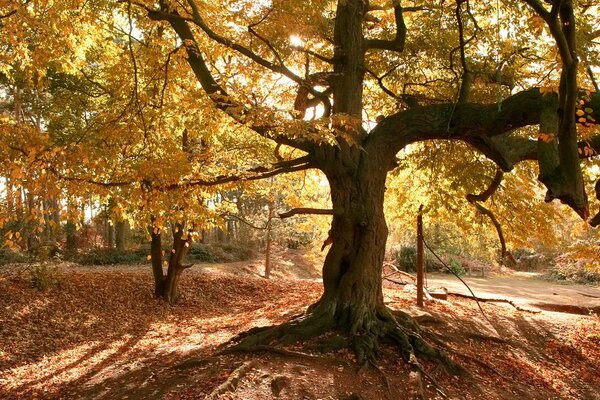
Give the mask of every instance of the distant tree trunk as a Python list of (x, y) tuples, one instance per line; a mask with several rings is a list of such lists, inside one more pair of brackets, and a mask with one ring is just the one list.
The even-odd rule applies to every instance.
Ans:
[(155, 285), (155, 297), (162, 297), (164, 290), (164, 276), (162, 262), (162, 240), (161, 233), (153, 226), (148, 227), (151, 237), (151, 262), (153, 274)]
[(114, 238), (115, 228), (111, 221), (107, 219), (106, 222), (106, 228), (107, 232), (106, 237), (106, 248), (109, 249), (114, 249)]
[(24, 210), (23, 205), (23, 188), (17, 185), (16, 196), (16, 201), (15, 208), (17, 220), (22, 223)]
[(122, 252), (126, 251), (125, 250), (125, 238), (127, 227), (128, 224), (126, 220), (118, 220), (115, 225), (115, 243), (117, 251)]
[(425, 264), (424, 260), (423, 227), (423, 219), (422, 212), (423, 206), (421, 205), (418, 212), (417, 221), (417, 306), (423, 307), (424, 293), (424, 276)]
[(77, 251), (76, 244), (75, 234), (76, 228), (74, 223), (70, 221), (67, 221), (64, 227), (65, 232), (66, 236), (66, 242), (65, 249), (66, 253), (71, 254), (73, 254)]
[(35, 204), (35, 200), (33, 196), (30, 191), (26, 191), (27, 212), (27, 216), (25, 220), (22, 236), (23, 236), (26, 246), (28, 252), (32, 252), (35, 247), (35, 240), (33, 230), (35, 223), (32, 216), (36, 215)]
[(226, 221), (227, 230), (227, 234), (226, 239), (227, 237), (227, 242), (231, 242), (234, 238), (234, 232), (235, 234), (234, 227), (235, 227), (234, 220), (230, 218)]
[(216, 228), (217, 237), (217, 241), (220, 243), (226, 242), (225, 241), (226, 236), (224, 231), (222, 229), (218, 227), (219, 228)]
[(173, 228), (173, 245), (169, 257), (168, 268), (165, 276), (162, 265), (162, 253), (161, 232), (156, 232), (155, 228), (151, 227), (151, 254), (152, 266), (155, 283), (155, 295), (162, 298), (173, 305), (179, 297), (178, 289), (180, 278), (183, 271), (190, 266), (183, 264), (186, 255), (189, 247), (189, 242), (188, 235), (183, 224), (175, 224)]
[(12, 183), (8, 175), (5, 179), (6, 189), (6, 194), (7, 210), (10, 216), (14, 213), (14, 192), (13, 188)]

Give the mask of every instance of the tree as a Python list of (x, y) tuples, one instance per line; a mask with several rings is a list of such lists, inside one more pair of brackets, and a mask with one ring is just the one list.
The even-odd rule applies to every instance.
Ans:
[[(398, 343), (406, 359), (413, 361), (414, 351), (431, 355), (436, 352), (409, 329), (405, 319), (396, 319), (382, 301), (381, 271), (388, 231), (383, 209), (387, 173), (394, 167), (396, 154), (414, 142), (436, 139), (462, 140), (497, 164), (503, 171), (510, 171), (516, 163), (526, 160), (539, 160), (541, 181), (548, 187), (548, 201), (556, 197), (570, 206), (583, 218), (587, 218), (588, 210), (579, 161), (580, 154), (594, 151), (596, 138), (578, 143), (575, 122), (587, 125), (596, 121), (600, 98), (596, 93), (581, 96), (578, 74), (574, 5), (569, 1), (551, 2), (551, 10), (536, 0), (528, 0), (511, 8), (512, 13), (528, 16), (529, 22), (509, 25), (517, 39), (507, 50), (499, 50), (494, 64), (482, 52), (494, 45), (493, 27), (489, 20), (494, 10), (489, 6), (474, 6), (465, 0), (451, 6), (423, 4), (405, 8), (396, 0), (391, 7), (362, 0), (291, 4), (277, 1), (263, 7), (237, 1), (229, 14), (209, 4), (188, 0), (184, 6), (161, 0), (159, 8), (137, 3), (152, 20), (168, 23), (184, 45), (191, 70), (216, 107), (265, 138), (307, 152), (301, 157), (287, 161), (290, 169), (319, 168), (329, 179), (333, 209), (331, 233), (332, 244), (323, 266), (324, 293), (302, 319), (252, 335), (241, 342), (242, 347), (273, 338), (307, 338), (328, 329), (338, 329), (349, 335), (361, 363), (371, 358), (378, 341), (385, 337)], [(532, 24), (549, 30), (559, 54), (560, 83), (557, 94), (545, 88), (526, 88), (505, 97), (507, 85), (512, 93), (515, 82), (532, 76), (530, 65), (515, 67), (510, 58), (527, 59), (520, 44), (539, 45), (530, 34)], [(294, 120), (266, 107), (255, 107), (242, 101), (244, 90), (223, 78), (229, 74), (242, 73), (250, 83), (257, 68), (271, 76), (284, 77), (298, 85), (295, 99), (287, 103), (293, 107)], [(383, 114), (390, 108), (378, 108), (372, 91), (375, 82), (400, 108), (374, 125), (364, 118), (371, 110)], [(438, 86), (413, 71), (420, 50), (434, 53), (427, 66)], [(288, 45), (280, 36), (293, 17), (305, 44)], [(411, 35), (431, 34), (441, 42), (434, 47), (419, 49), (416, 41), (407, 43)], [(300, 121), (309, 108), (318, 106), (324, 115), (313, 123)], [(533, 125), (541, 125), (537, 141), (514, 131)], [(305, 55), (304, 77), (285, 64)], [(238, 61), (227, 63), (213, 61), (219, 52)], [(392, 61), (398, 64), (382, 75), (376, 72)], [(394, 78), (392, 90), (384, 84), (386, 76)], [(504, 100), (492, 102), (494, 87)], [(408, 79), (401, 94), (394, 91), (402, 86), (403, 73)], [(406, 87), (419, 85), (425, 89), (407, 92)], [(443, 91), (448, 94), (435, 97), (430, 94)], [(420, 24), (428, 33), (417, 31)], [(328, 141), (323, 132), (332, 134)], [(583, 19), (589, 21), (582, 8)], [(460, 65), (454, 62), (458, 54)], [(392, 76), (394, 69), (402, 70)]]

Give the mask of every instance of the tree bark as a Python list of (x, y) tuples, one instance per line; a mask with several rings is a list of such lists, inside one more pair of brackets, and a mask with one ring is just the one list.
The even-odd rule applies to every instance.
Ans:
[(9, 214), (10, 215), (14, 213), (14, 192), (12, 183), (11, 179), (7, 176), (5, 178), (6, 192), (6, 196), (7, 210)]
[(417, 306), (423, 307), (424, 293), (423, 287), (424, 285), (424, 256), (423, 233), (423, 206), (421, 205), (418, 212), (417, 221)]
[(64, 229), (66, 237), (66, 242), (65, 247), (66, 253), (71, 255), (75, 254), (77, 250), (76, 245), (76, 240), (75, 236), (76, 232), (76, 228), (74, 223), (70, 221), (67, 221), (64, 226)]

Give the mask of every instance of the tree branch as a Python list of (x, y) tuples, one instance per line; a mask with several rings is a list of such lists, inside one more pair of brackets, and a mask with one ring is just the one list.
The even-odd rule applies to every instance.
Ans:
[[(281, 59), (269, 43), (269, 48), (277, 54), (276, 58), (278, 58), (279, 64), (275, 64), (270, 61), (265, 59), (247, 48), (225, 37), (218, 34), (209, 27), (201, 16), (198, 6), (194, 0), (187, 0), (192, 10), (192, 22), (201, 29), (214, 41), (240, 53), (260, 65), (272, 71), (283, 75), (295, 82), (303, 86), (314, 96), (320, 98), (324, 97), (322, 93), (316, 90), (304, 79), (297, 75), (284, 65)], [(260, 38), (264, 41), (267, 39)]]
[[(540, 166), (544, 165), (542, 153), (536, 149), (545, 144), (542, 137), (536, 142), (526, 138), (510, 137), (509, 134), (519, 128), (530, 125), (539, 125), (543, 119), (543, 114), (558, 102), (556, 94), (543, 94), (535, 87), (506, 98), (499, 107), (495, 104), (485, 105), (468, 103), (460, 104), (443, 104), (420, 107), (403, 111), (383, 119), (371, 132), (363, 145), (367, 152), (391, 158), (400, 150), (410, 143), (434, 139), (448, 139), (461, 140), (472, 145), (508, 172), (515, 163), (524, 159), (538, 160)], [(600, 94), (596, 92), (589, 95), (580, 91), (580, 99), (583, 103), (580, 108), (586, 110), (586, 124), (596, 124), (600, 115)], [(597, 138), (582, 142), (575, 142), (575, 147), (570, 151), (577, 156), (573, 164), (579, 165), (579, 159), (597, 154)], [(586, 214), (578, 201), (572, 201), (570, 196), (555, 196), (570, 206), (586, 220)], [(549, 190), (555, 189), (545, 179), (543, 182)], [(553, 153), (558, 157), (556, 148)]]
[(466, 197), (468, 201), (472, 203), (475, 202), (486, 202), (497, 190), (500, 186), (504, 174), (502, 170), (498, 169), (493, 179), (490, 184), (482, 193), (478, 194), (467, 194)]
[(394, 40), (369, 39), (365, 41), (365, 49), (378, 49), (402, 52), (404, 49), (406, 38), (407, 29), (403, 17), (403, 10), (399, 0), (394, 0), (394, 10), (396, 30), (396, 34)]
[[(147, 10), (150, 20), (167, 21), (181, 40), (188, 56), (188, 62), (194, 74), (204, 90), (215, 104), (217, 108), (223, 111), (239, 123), (248, 125), (245, 120), (247, 111), (244, 106), (231, 98), (223, 87), (217, 83), (208, 67), (193, 33), (188, 23), (190, 19), (182, 17), (177, 11), (171, 9), (165, 0), (160, 1), (161, 10), (157, 11), (143, 7)], [(248, 127), (263, 137), (309, 152), (315, 148), (312, 142), (298, 138), (292, 139), (280, 134), (275, 133), (275, 126), (253, 124)], [(191, 21), (196, 24), (200, 24), (210, 31), (201, 18), (196, 4), (190, 0), (194, 10), (194, 17)], [(327, 96), (309, 87), (309, 92), (316, 96)], [(232, 44), (228, 39), (221, 37), (217, 42), (221, 43)], [(296, 77), (302, 82), (302, 78)], [(242, 50), (240, 45), (237, 49)], [(220, 37), (213, 32), (216, 37)], [(249, 52), (248, 48), (244, 52)]]
[(326, 209), (306, 208), (294, 208), (290, 210), (277, 215), (282, 219), (291, 217), (295, 215), (301, 214), (322, 215), (333, 215), (333, 209)]
[(313, 168), (315, 166), (309, 161), (309, 157), (306, 156), (299, 159), (280, 162), (273, 165), (273, 169), (268, 169), (264, 167), (259, 167), (248, 170), (245, 174), (237, 175), (222, 175), (218, 176), (213, 179), (205, 179), (187, 180), (170, 184), (153, 185), (153, 183), (145, 179), (141, 180), (119, 181), (101, 181), (86, 177), (64, 175), (55, 168), (50, 166), (46, 170), (62, 180), (85, 183), (106, 188), (130, 186), (136, 184), (140, 184), (148, 191), (154, 190), (161, 191), (169, 191), (199, 186), (207, 187), (240, 181), (252, 181), (259, 180), (275, 176), (281, 174), (295, 172)]
[(514, 261), (514, 258), (507, 252), (506, 243), (501, 225), (493, 212), (489, 209), (480, 204), (487, 201), (499, 188), (503, 178), (504, 173), (501, 169), (497, 169), (495, 176), (488, 187), (480, 194), (467, 194), (466, 197), (467, 201), (473, 205), (480, 213), (486, 216), (490, 219), (496, 230), (501, 247), (501, 256), (502, 264), (504, 264), (506, 258), (513, 259), (510, 261)]

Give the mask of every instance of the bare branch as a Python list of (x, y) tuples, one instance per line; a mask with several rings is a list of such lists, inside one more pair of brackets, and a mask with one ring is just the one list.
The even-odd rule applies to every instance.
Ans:
[(389, 50), (398, 52), (402, 52), (404, 49), (407, 31), (403, 16), (403, 10), (399, 0), (395, 0), (394, 9), (396, 29), (396, 34), (393, 40), (372, 39), (366, 40), (365, 45), (366, 49), (376, 49)]
[(334, 59), (330, 57), (327, 57), (310, 50), (303, 47), (297, 46), (292, 46), (292, 49), (305, 53), (314, 57), (322, 61), (327, 63), (332, 64), (334, 63)]
[(497, 190), (500, 186), (504, 174), (502, 170), (497, 169), (495, 176), (488, 187), (480, 194), (467, 194), (466, 197), (467, 201), (473, 205), (481, 214), (487, 216), (495, 227), (501, 247), (501, 257), (503, 264), (507, 257), (513, 258), (507, 251), (506, 243), (501, 225), (493, 212), (489, 209), (480, 204), (487, 201)]
[(281, 219), (292, 217), (292, 216), (301, 214), (322, 215), (333, 215), (333, 209), (327, 209), (305, 208), (295, 208), (288, 211), (278, 214)]
[(15, 10), (12, 10), (6, 14), (2, 15), (0, 15), (0, 19), (4, 19), (9, 17), (17, 13), (17, 9), (13, 9)]

